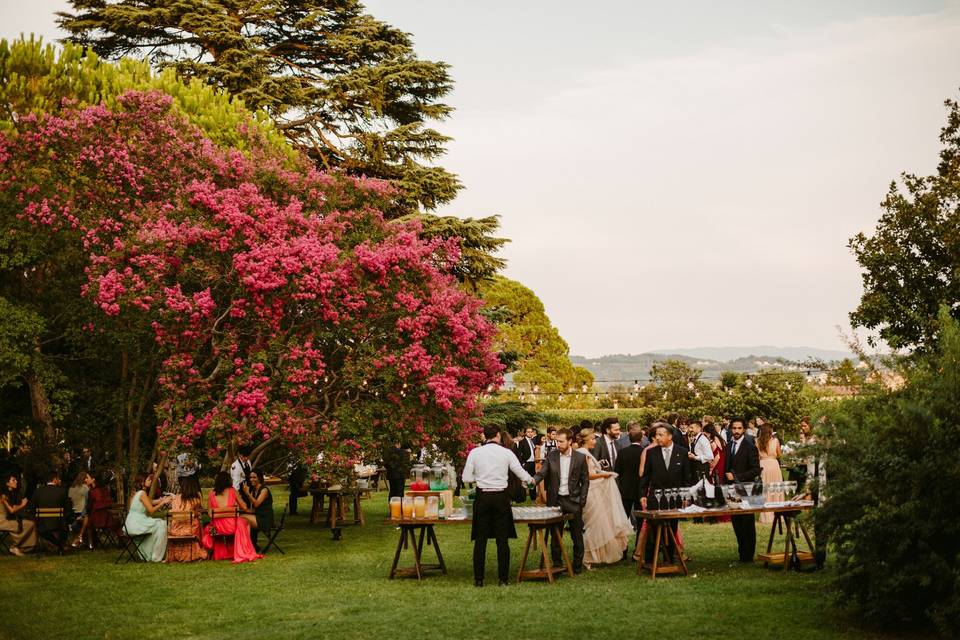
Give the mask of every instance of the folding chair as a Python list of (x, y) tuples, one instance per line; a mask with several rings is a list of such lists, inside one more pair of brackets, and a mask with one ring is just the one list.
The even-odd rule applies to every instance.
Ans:
[(40, 540), (47, 542), (55, 546), (58, 555), (63, 555), (65, 546), (69, 533), (65, 512), (62, 507), (38, 507), (35, 511), (34, 520)]
[(285, 554), (283, 551), (275, 541), (279, 533), (283, 531), (285, 524), (285, 520), (287, 513), (287, 508), (284, 508), (279, 522), (275, 521), (273, 526), (267, 532), (267, 542), (263, 549), (262, 553), (265, 555), (269, 550), (271, 546), (277, 549), (281, 554)]
[(114, 564), (127, 563), (131, 561), (138, 562), (138, 561), (147, 562), (146, 558), (140, 550), (140, 544), (149, 534), (130, 535), (127, 531), (124, 524), (116, 533), (116, 538), (121, 547), (121, 551)]
[(114, 546), (120, 548), (124, 546), (122, 526), (126, 519), (127, 512), (125, 504), (119, 503), (115, 503), (108, 510), (110, 522), (106, 527), (96, 528), (91, 529), (91, 534), (97, 542), (97, 546), (101, 547)]
[[(167, 544), (169, 549), (171, 544), (177, 544), (188, 543), (190, 546), (190, 561), (194, 560), (193, 556), (195, 547), (195, 542), (199, 542), (195, 527), (196, 515), (191, 509), (186, 511), (169, 511), (166, 513), (167, 531)], [(176, 522), (177, 524), (187, 523), (191, 532), (190, 534), (171, 534), (172, 525)]]
[(211, 536), (214, 542), (219, 541), (225, 545), (229, 545), (231, 549), (231, 555), (233, 555), (234, 533), (222, 533), (217, 530), (213, 520), (231, 518), (235, 519), (234, 532), (239, 524), (235, 521), (240, 518), (238, 506), (232, 507), (216, 508), (212, 510), (211, 517), (211, 524), (213, 527)]

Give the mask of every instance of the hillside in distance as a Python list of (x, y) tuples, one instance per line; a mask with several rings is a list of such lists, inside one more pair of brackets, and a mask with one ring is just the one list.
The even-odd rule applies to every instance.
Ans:
[(748, 373), (764, 369), (804, 370), (800, 367), (794, 367), (792, 363), (803, 362), (811, 358), (830, 362), (855, 357), (850, 353), (803, 347), (785, 348), (759, 346), (755, 347), (726, 347), (695, 349), (662, 350), (641, 354), (617, 354), (591, 358), (571, 356), (573, 364), (587, 369), (593, 374), (598, 388), (609, 388), (617, 386), (631, 387), (636, 380), (641, 384), (648, 382), (650, 369), (655, 362), (671, 359), (681, 360), (703, 371), (703, 380), (717, 380), (722, 372), (729, 371)]

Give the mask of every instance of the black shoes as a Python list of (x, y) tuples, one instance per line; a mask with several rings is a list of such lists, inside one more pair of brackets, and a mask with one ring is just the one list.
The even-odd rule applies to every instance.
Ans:
[(483, 587), (484, 585), (484, 581), (482, 580), (475, 580), (474, 585), (476, 587)]
[(509, 582), (504, 580), (499, 580), (498, 582), (498, 586), (508, 586), (509, 584)]

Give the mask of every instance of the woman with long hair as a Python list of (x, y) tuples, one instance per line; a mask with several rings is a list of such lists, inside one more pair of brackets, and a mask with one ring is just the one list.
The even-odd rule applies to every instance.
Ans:
[(592, 429), (583, 429), (577, 435), (576, 440), (579, 452), (586, 456), (587, 460), (590, 485), (583, 511), (584, 533), (584, 566), (589, 569), (592, 564), (610, 564), (622, 560), (634, 530), (624, 511), (621, 496), (615, 479), (618, 474), (604, 470), (591, 452), (596, 444), (596, 432)]
[(20, 556), (33, 551), (37, 543), (37, 534), (35, 523), (31, 520), (20, 520), (17, 514), (21, 513), (28, 505), (28, 501), (19, 490), (19, 481), (16, 473), (4, 473), (3, 478), (3, 485), (0, 489), (0, 530), (9, 532), (11, 542), (10, 551), (13, 555)]
[(139, 541), (139, 550), (144, 559), (151, 562), (162, 562), (165, 556), (167, 540), (166, 520), (152, 516), (162, 508), (169, 505), (170, 501), (168, 497), (156, 499), (150, 498), (149, 493), (155, 479), (154, 474), (138, 474), (136, 481), (137, 491), (131, 496), (130, 504), (124, 527), (129, 536), (146, 536)]
[[(715, 424), (709, 422), (704, 424), (703, 432), (709, 438), (713, 459), (710, 463), (709, 470), (712, 475), (716, 471), (717, 477), (723, 478), (726, 468), (726, 448), (725, 443), (720, 433)], [(711, 524), (730, 521), (730, 516), (722, 516), (714, 518), (705, 520)]]
[(262, 469), (252, 469), (248, 477), (248, 482), (242, 485), (242, 490), (246, 498), (249, 509), (252, 513), (244, 514), (244, 518), (250, 521), (252, 542), (255, 550), (259, 553), (258, 537), (260, 531), (269, 531), (273, 526), (274, 517), (272, 493), (266, 485)]
[[(757, 447), (759, 454), (761, 470), (761, 480), (764, 485), (775, 482), (782, 482), (783, 478), (779, 462), (781, 454), (781, 445), (774, 432), (772, 425), (767, 422), (763, 422), (759, 429), (757, 441)], [(760, 522), (769, 524), (773, 522), (774, 514), (765, 512), (760, 514)], [(783, 497), (774, 496), (774, 501)]]
[(215, 518), (215, 510), (231, 510), (235, 508), (243, 512), (248, 511), (248, 507), (233, 489), (231, 475), (225, 471), (219, 471), (215, 477), (213, 489), (208, 493), (208, 506), (211, 519), (211, 526), (218, 534), (232, 536), (232, 543), (219, 539), (214, 539), (209, 530), (205, 528), (203, 542), (206, 548), (213, 550), (213, 560), (231, 559), (235, 563), (254, 561), (263, 557), (253, 547), (250, 531), (251, 527), (249, 520), (239, 515), (228, 515), (220, 514)]
[[(71, 528), (75, 530), (82, 527), (85, 516), (87, 500), (89, 491), (86, 481), (89, 474), (85, 471), (80, 471), (74, 479), (68, 491), (68, 495), (73, 513), (75, 518), (75, 522)], [(80, 547), (79, 537), (73, 546)]]
[(206, 559), (207, 553), (200, 544), (201, 535), (201, 520), (202, 498), (200, 485), (196, 475), (179, 476), (178, 481), (179, 493), (173, 497), (170, 503), (171, 515), (168, 531), (168, 536), (195, 536), (195, 540), (179, 541), (172, 541), (167, 550), (167, 562), (187, 562)]

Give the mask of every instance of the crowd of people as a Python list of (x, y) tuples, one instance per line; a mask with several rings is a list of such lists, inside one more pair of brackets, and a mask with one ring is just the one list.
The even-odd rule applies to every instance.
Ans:
[[(273, 499), (262, 470), (250, 467), (250, 448), (242, 447), (230, 471), (215, 474), (213, 488), (207, 492), (206, 510), (198, 476), (199, 466), (190, 454), (180, 454), (167, 472), (157, 469), (137, 476), (132, 494), (125, 503), (118, 503), (112, 490), (115, 485), (113, 471), (99, 465), (89, 448), (71, 459), (79, 467), (69, 487), (64, 485), (60, 465), (45, 472), (38, 483), (16, 452), (2, 460), (0, 499), (0, 532), (4, 533), (10, 553), (19, 556), (39, 550), (44, 546), (62, 551), (66, 547), (92, 549), (132, 537), (142, 558), (148, 561), (186, 562), (207, 559), (247, 562), (261, 558), (258, 535), (274, 527)], [(39, 517), (39, 513), (52, 509), (61, 515), (55, 518)], [(210, 521), (204, 526), (204, 514)]]
[[(473, 527), (475, 584), (483, 586), (487, 538), (497, 540), (499, 581), (506, 584), (510, 550), (506, 540), (515, 536), (510, 505), (528, 498), (567, 513), (573, 549), (573, 569), (576, 573), (629, 558), (629, 544), (639, 525), (633, 512), (646, 509), (656, 490), (689, 487), (705, 477), (722, 483), (777, 482), (784, 480), (780, 464), (782, 445), (772, 425), (760, 418), (748, 421), (738, 417), (717, 420), (710, 416), (691, 420), (673, 413), (646, 427), (632, 421), (623, 431), (618, 419), (612, 416), (597, 424), (585, 420), (573, 429), (550, 427), (541, 435), (533, 426), (513, 435), (492, 426), (484, 430), (485, 443), (470, 452), (461, 478), (476, 485)], [(732, 521), (741, 563), (753, 562), (756, 546), (755, 518), (752, 514), (711, 518), (711, 522)], [(805, 417), (800, 424), (801, 441), (809, 445), (814, 441), (810, 419)], [(652, 544), (646, 549), (634, 549), (633, 558), (652, 554)], [(560, 563), (560, 547), (553, 543), (553, 562)], [(791, 470), (793, 474), (807, 475), (805, 468)], [(762, 513), (762, 522), (773, 520)]]

